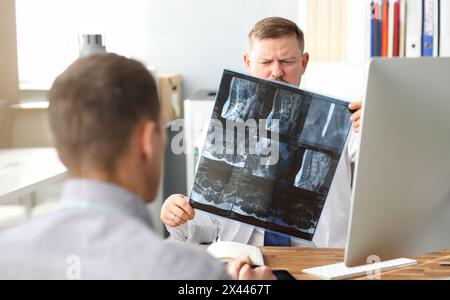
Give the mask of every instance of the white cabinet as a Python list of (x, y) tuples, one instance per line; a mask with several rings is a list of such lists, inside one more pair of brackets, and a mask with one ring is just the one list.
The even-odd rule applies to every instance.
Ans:
[[(214, 100), (211, 96), (204, 99), (188, 99), (184, 101), (185, 122), (184, 135), (186, 158), (186, 168), (187, 172), (186, 176), (188, 196), (192, 188), (198, 157), (202, 154), (195, 150), (197, 149), (202, 149), (205, 137), (202, 137), (202, 133), (203, 129), (208, 127), (214, 106)], [(205, 131), (204, 135), (206, 135)]]

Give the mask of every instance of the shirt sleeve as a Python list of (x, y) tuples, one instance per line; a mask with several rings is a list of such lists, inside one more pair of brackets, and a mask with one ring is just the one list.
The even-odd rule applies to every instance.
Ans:
[(360, 141), (361, 135), (360, 133), (356, 133), (352, 130), (350, 134), (350, 139), (348, 145), (348, 150), (347, 152), (349, 161), (353, 163), (357, 161), (356, 160), (358, 156), (360, 145)]

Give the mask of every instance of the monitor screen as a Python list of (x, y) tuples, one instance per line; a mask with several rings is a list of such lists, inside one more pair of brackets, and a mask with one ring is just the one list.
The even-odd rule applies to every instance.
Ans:
[(383, 58), (372, 60), (369, 66), (366, 97), (363, 106), (361, 142), (356, 168), (345, 260), (349, 267), (368, 263), (375, 258), (382, 261), (450, 248), (450, 96), (450, 58)]

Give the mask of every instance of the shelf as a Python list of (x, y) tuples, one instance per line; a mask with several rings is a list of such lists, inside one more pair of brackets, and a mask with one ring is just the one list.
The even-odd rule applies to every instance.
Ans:
[(47, 82), (21, 82), (20, 81), (19, 86), (20, 91), (48, 91), (51, 87), (51, 83)]
[(43, 110), (48, 109), (49, 105), (49, 102), (43, 101), (39, 101), (41, 102), (31, 102), (16, 104), (10, 106), (11, 109), (16, 110)]

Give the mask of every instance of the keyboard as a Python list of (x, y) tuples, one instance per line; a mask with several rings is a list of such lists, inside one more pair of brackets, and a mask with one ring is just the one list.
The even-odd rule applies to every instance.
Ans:
[(313, 268), (305, 269), (302, 271), (305, 273), (321, 279), (328, 280), (339, 280), (346, 279), (354, 277), (374, 274), (374, 271), (384, 271), (393, 269), (403, 267), (411, 266), (417, 264), (416, 260), (405, 258), (396, 259), (380, 262), (354, 267), (346, 267), (344, 262), (340, 263), (322, 266)]

